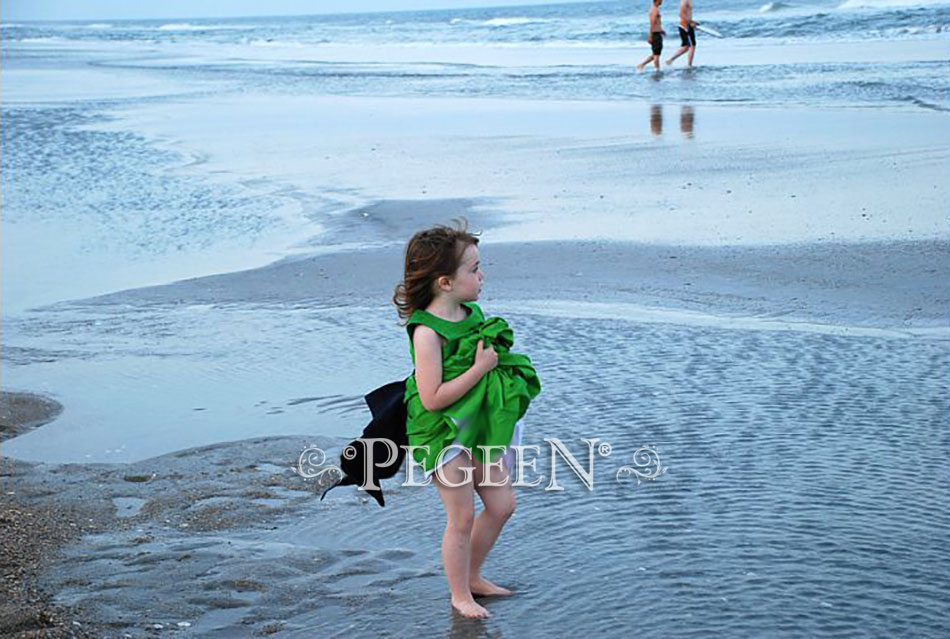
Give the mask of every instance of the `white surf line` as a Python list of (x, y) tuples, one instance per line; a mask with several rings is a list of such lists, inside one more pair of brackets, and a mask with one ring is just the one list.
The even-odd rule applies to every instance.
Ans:
[(725, 329), (772, 331), (793, 331), (857, 337), (898, 338), (924, 338), (950, 341), (950, 326), (924, 327), (902, 327), (884, 328), (818, 323), (793, 319), (781, 320), (751, 316), (736, 316), (716, 315), (686, 310), (621, 303), (612, 303), (558, 300), (526, 300), (522, 301), (493, 301), (485, 314), (504, 313), (607, 320), (711, 327)]

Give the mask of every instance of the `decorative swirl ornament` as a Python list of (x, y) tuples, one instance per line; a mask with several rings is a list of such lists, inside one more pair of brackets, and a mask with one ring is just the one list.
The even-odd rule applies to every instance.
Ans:
[(623, 466), (619, 468), (616, 474), (616, 481), (620, 484), (620, 480), (621, 474), (636, 475), (638, 486), (641, 478), (645, 479), (654, 480), (660, 475), (666, 472), (668, 467), (662, 467), (658, 452), (651, 446), (647, 445), (640, 448), (634, 453), (633, 460), (635, 466)]
[(294, 473), (305, 479), (316, 479), (320, 480), (327, 475), (336, 475), (336, 479), (341, 479), (343, 475), (342, 469), (337, 466), (331, 465), (321, 469), (326, 461), (326, 454), (321, 448), (311, 445), (303, 450), (298, 460), (297, 466), (291, 468)]

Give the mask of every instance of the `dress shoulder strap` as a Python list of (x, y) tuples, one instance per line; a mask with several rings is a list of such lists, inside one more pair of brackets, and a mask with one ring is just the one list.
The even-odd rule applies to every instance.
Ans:
[(411, 340), (415, 325), (426, 325), (448, 341), (459, 338), (471, 329), (484, 321), (484, 316), (479, 306), (473, 302), (466, 302), (461, 305), (469, 310), (466, 318), (455, 322), (443, 319), (421, 309), (414, 310), (406, 325), (407, 331)]

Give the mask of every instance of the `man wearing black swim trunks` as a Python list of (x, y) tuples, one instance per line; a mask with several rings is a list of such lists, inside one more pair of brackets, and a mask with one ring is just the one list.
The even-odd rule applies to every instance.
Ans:
[(696, 44), (695, 25), (699, 24), (692, 20), (692, 0), (681, 0), (680, 9), (679, 13), (680, 17), (679, 34), (681, 38), (681, 46), (674, 55), (667, 60), (665, 64), (670, 65), (679, 57), (688, 51), (688, 66), (692, 67)]
[(660, 60), (665, 32), (662, 28), (660, 11), (659, 9), (663, 0), (653, 0), (653, 5), (649, 11), (650, 29), (647, 41), (651, 44), (652, 54), (645, 60), (636, 66), (637, 72), (641, 71), (648, 63), (653, 62), (656, 70), (660, 68)]

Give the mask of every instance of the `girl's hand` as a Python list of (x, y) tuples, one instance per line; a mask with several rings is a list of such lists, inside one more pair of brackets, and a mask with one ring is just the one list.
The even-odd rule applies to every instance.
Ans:
[(483, 346), (483, 340), (479, 339), (476, 346), (475, 361), (474, 365), (484, 374), (494, 369), (497, 365), (498, 361), (498, 357), (491, 344), (486, 347)]

